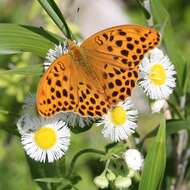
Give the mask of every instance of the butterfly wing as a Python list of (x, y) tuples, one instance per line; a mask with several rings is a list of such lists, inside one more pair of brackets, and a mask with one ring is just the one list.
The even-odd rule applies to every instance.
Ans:
[(89, 84), (89, 79), (90, 79), (80, 66), (77, 66), (72, 60), (70, 55), (66, 54), (56, 59), (54, 63), (52, 63), (48, 69), (44, 74), (41, 79), (38, 86), (37, 95), (37, 109), (40, 114), (45, 117), (49, 117), (54, 115), (59, 112), (74, 112), (79, 114), (85, 117), (89, 116), (93, 117), (94, 116), (100, 116), (106, 113), (110, 106), (104, 94), (100, 94), (97, 89), (93, 82)]
[(51, 116), (58, 112), (63, 111), (69, 110), (74, 111), (74, 106), (71, 106), (72, 104), (70, 97), (70, 88), (71, 74), (71, 70), (72, 60), (69, 55), (66, 54), (66, 55), (59, 57), (55, 62), (51, 64), (47, 71), (44, 74), (40, 80), (38, 87), (36, 101), (37, 105), (37, 109), (40, 114), (46, 117)]
[(52, 116), (61, 111), (66, 112), (75, 112), (85, 117), (90, 116), (95, 117), (104, 115), (111, 106), (131, 95), (131, 91), (138, 77), (138, 66), (145, 53), (156, 46), (159, 42), (160, 38), (159, 34), (154, 30), (140, 26), (127, 25), (123, 26), (119, 26), (104, 30), (92, 36), (86, 40), (84, 42), (80, 47), (85, 57), (84, 63), (89, 67), (89, 73), (85, 71), (83, 66), (75, 63), (69, 54), (66, 54), (56, 59), (54, 63), (52, 63), (40, 80), (37, 92), (37, 111), (43, 116), (48, 117)]
[(108, 58), (114, 62), (114, 65), (120, 64), (125, 65), (130, 68), (134, 68), (134, 66), (138, 65), (143, 58), (144, 54), (159, 44), (160, 40), (160, 34), (156, 30), (142, 26), (134, 25), (125, 25), (121, 26), (118, 26), (107, 29), (97, 33), (93, 35), (86, 40), (82, 43), (81, 47), (85, 49), (87, 53), (93, 55), (93, 56), (97, 55), (100, 57), (108, 59)]
[(124, 25), (110, 28), (97, 33), (85, 40), (81, 47), (85, 53), (88, 62), (91, 66), (98, 77), (100, 82), (105, 89), (105, 93), (111, 104), (116, 104), (117, 102), (125, 100), (130, 95), (132, 90), (135, 86), (136, 81), (138, 78), (138, 69), (140, 62), (143, 58), (145, 53), (154, 48), (158, 44), (160, 40), (160, 36), (158, 32), (153, 29), (135, 25)]

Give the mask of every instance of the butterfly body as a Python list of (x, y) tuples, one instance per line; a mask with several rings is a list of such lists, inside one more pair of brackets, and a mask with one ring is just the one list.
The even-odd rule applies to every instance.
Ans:
[(69, 49), (68, 53), (76, 64), (79, 64), (84, 65), (84, 54), (82, 53), (82, 49), (75, 44), (76, 43), (70, 40), (67, 41), (68, 47), (68, 51)]
[[(76, 43), (70, 40), (67, 41), (69, 51), (68, 52), (72, 60), (75, 65), (77, 70), (83, 70), (87, 77), (90, 81), (95, 81), (95, 83), (94, 84), (99, 92), (103, 89), (102, 88), (99, 84), (100, 82), (96, 74), (93, 70), (93, 68), (88, 61), (87, 57), (85, 55), (84, 50), (83, 48), (76, 45)], [(102, 92), (103, 94), (103, 91)]]
[(134, 25), (125, 25), (111, 28), (102, 31), (95, 34), (83, 42), (81, 46), (77, 46), (74, 41), (68, 40), (68, 52), (55, 60), (41, 78), (38, 88), (37, 95), (37, 110), (42, 116), (49, 117), (59, 112), (74, 112), (84, 117), (99, 117), (107, 113), (109, 109), (120, 101), (124, 100), (131, 95), (131, 91), (135, 86), (136, 81), (138, 78), (138, 67), (145, 53), (156, 46), (160, 40), (160, 36), (158, 32), (153, 29)]

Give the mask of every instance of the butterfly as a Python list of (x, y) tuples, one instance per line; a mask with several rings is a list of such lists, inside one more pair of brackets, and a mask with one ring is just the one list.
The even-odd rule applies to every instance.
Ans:
[(86, 39), (80, 46), (77, 46), (75, 42), (67, 39), (68, 53), (61, 56), (56, 59), (45, 72), (40, 80), (37, 91), (36, 101), (39, 114), (45, 117), (49, 117), (61, 112), (74, 112), (84, 117), (100, 117), (107, 113), (109, 109), (116, 105), (118, 102), (123, 101), (129, 96), (131, 96), (132, 89), (135, 87), (138, 76), (138, 71), (139, 65), (144, 56), (144, 54), (159, 44), (160, 40), (160, 34), (154, 29), (136, 25), (123, 25), (109, 28), (99, 32)]

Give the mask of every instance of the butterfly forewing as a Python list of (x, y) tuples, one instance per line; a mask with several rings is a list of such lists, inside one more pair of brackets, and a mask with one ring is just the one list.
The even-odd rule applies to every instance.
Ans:
[(160, 40), (160, 36), (158, 32), (152, 29), (140, 26), (129, 25), (127, 26), (120, 26), (107, 29), (92, 36), (84, 42), (81, 46), (83, 48), (87, 58), (88, 62), (96, 73), (101, 83), (105, 90), (106, 95), (109, 100), (110, 104), (114, 105), (119, 102), (124, 100), (131, 95), (132, 90), (135, 86), (136, 82), (138, 78), (138, 67), (145, 53), (154, 48), (158, 44)]
[(87, 53), (94, 56), (101, 57), (105, 58), (107, 56), (108, 59), (116, 64), (119, 63), (119, 64), (123, 64), (130, 68), (133, 68), (140, 63), (145, 53), (154, 48), (159, 43), (160, 39), (160, 34), (156, 31), (154, 29), (148, 28), (142, 26), (130, 25), (125, 25), (123, 26), (119, 26), (110, 28), (97, 33), (92, 36), (86, 40), (85, 39), (84, 43), (80, 46), (85, 49)]

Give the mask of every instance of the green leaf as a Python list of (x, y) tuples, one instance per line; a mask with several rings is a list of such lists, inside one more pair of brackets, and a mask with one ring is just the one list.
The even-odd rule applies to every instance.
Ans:
[(179, 92), (182, 93), (183, 81), (184, 83), (183, 78), (185, 66), (185, 62), (180, 51), (177, 41), (175, 39), (176, 37), (174, 32), (173, 29), (169, 14), (163, 5), (161, 1), (162, 0), (151, 0), (151, 5), (153, 17), (157, 24), (161, 27), (164, 27), (160, 30), (164, 29), (163, 32), (163, 39), (166, 46), (167, 51), (170, 58), (172, 62), (175, 66), (177, 72), (177, 76), (178, 80), (177, 79), (178, 84)]
[(0, 54), (8, 54), (26, 52), (31, 52), (39, 56), (44, 57), (49, 49), (54, 47), (54, 43), (52, 41), (57, 39), (53, 37), (49, 34), (49, 37), (47, 32), (43, 33), (44, 30), (40, 28), (31, 27), (27, 26), (22, 26), (14, 24), (10, 24), (6, 23), (6, 24), (1, 23), (0, 26)]
[[(51, 178), (49, 179), (55, 178), (59, 178), (59, 169), (56, 163), (58, 162), (50, 163), (43, 163), (37, 162), (33, 160), (29, 157), (26, 155), (27, 160), (29, 167), (31, 173), (32, 179), (46, 179)], [(45, 180), (44, 183), (41, 181), (36, 180), (38, 181), (36, 181), (41, 188), (43, 190), (50, 190), (52, 186), (56, 186), (59, 184), (55, 183), (47, 182), (45, 184)]]
[(38, 179), (33, 179), (37, 182), (50, 183), (62, 183), (65, 182), (63, 183), (69, 182), (69, 180), (65, 178), (36, 178)]
[(17, 74), (20, 75), (26, 75), (26, 76), (30, 75), (35, 76), (33, 75), (38, 75), (38, 76), (42, 74), (42, 65), (29, 65), (29, 66), (21, 68), (17, 68), (9, 70), (0, 70), (0, 76), (7, 75)]
[(136, 131), (140, 137), (140, 140), (143, 140), (144, 139), (158, 127), (160, 119), (162, 118), (162, 114), (160, 113), (141, 113), (143, 114), (139, 114), (138, 125), (139, 126), (136, 130)]
[(126, 152), (127, 146), (127, 145), (122, 143), (118, 143), (116, 144), (112, 144), (108, 147), (107, 145), (107, 151), (106, 155), (103, 155), (101, 159), (101, 161), (105, 161), (109, 159), (111, 159), (111, 158), (115, 153), (116, 155), (124, 152), (125, 150)]
[(167, 135), (170, 135), (175, 133), (181, 130), (185, 129), (190, 130), (190, 120), (169, 120), (171, 121), (167, 121), (166, 127), (166, 131)]
[(159, 190), (161, 185), (161, 184), (164, 174), (166, 162), (166, 132), (165, 121), (163, 117), (160, 122), (160, 126), (154, 141), (152, 145), (150, 147), (148, 151), (148, 153), (146, 157), (143, 171), (141, 180), (139, 186), (139, 190)]
[(4, 109), (0, 107), (0, 114), (3, 114), (8, 115), (9, 113), (9, 111), (5, 110)]
[(144, 6), (143, 4), (140, 0), (136, 0), (138, 4), (142, 10), (146, 18), (146, 19), (150, 19), (151, 18), (151, 14), (149, 12)]
[(183, 86), (183, 95), (185, 95), (188, 91), (189, 82), (190, 74), (190, 63), (187, 63), (185, 66), (184, 70), (183, 81), (184, 81)]
[(45, 10), (50, 17), (51, 17), (54, 22), (65, 35), (67, 38), (71, 39), (71, 32), (62, 14), (60, 10), (56, 4), (54, 0), (38, 0), (38, 1)]

